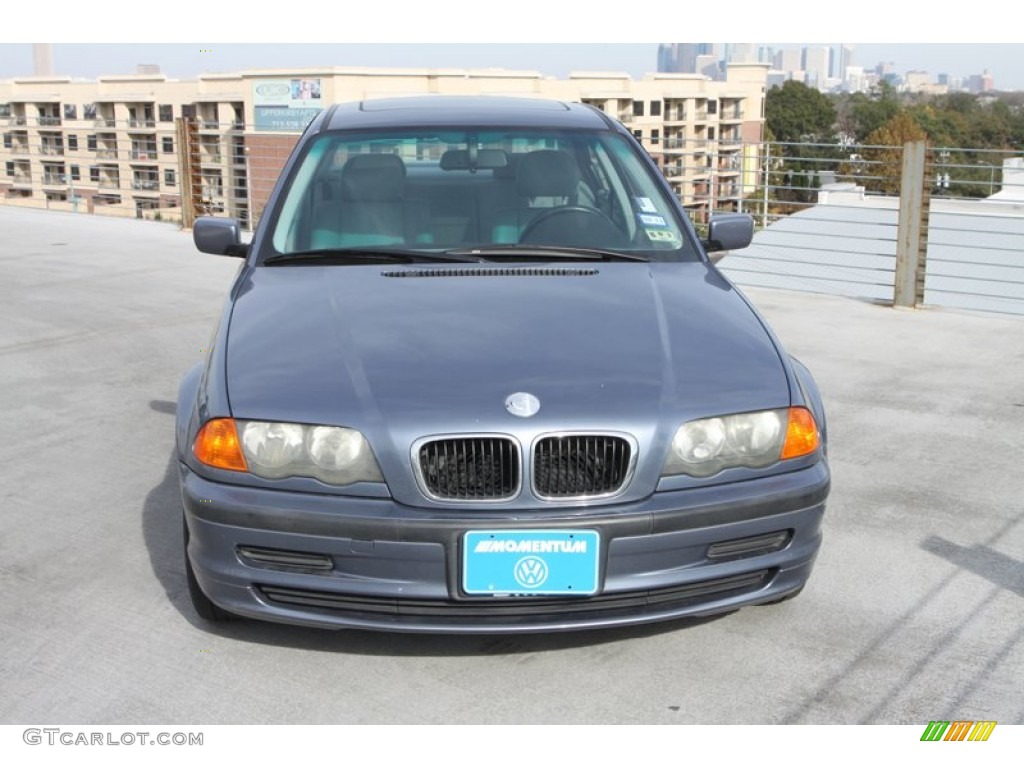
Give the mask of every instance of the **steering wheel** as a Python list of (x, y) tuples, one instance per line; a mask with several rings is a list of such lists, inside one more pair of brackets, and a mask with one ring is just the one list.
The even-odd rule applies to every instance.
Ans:
[(519, 243), (525, 243), (583, 247), (604, 248), (623, 246), (627, 244), (624, 234), (603, 212), (596, 208), (580, 205), (571, 205), (552, 208), (538, 215), (523, 230), (519, 238)]

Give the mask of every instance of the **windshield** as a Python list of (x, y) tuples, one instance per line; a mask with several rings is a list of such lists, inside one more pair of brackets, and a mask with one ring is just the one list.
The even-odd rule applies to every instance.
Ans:
[(441, 253), (481, 249), (488, 258), (513, 260), (528, 247), (591, 249), (640, 256), (654, 260), (696, 260), (698, 256), (679, 219), (677, 208), (627, 139), (611, 131), (417, 129), (413, 131), (337, 132), (316, 136), (294, 172), (271, 225), (270, 247), (263, 256), (367, 248)]

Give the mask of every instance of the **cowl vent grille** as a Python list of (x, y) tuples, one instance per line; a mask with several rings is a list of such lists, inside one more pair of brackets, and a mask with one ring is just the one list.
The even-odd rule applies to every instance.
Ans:
[(381, 273), (383, 277), (396, 278), (445, 278), (468, 277), (586, 277), (598, 275), (600, 270), (594, 269), (562, 268), (545, 268), (523, 267), (521, 268), (448, 268), (401, 270), (385, 271)]

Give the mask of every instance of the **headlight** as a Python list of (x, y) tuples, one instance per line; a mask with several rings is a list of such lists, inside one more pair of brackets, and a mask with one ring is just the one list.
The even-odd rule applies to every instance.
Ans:
[[(200, 461), (220, 468), (247, 471), (257, 476), (274, 479), (295, 476), (312, 477), (333, 485), (346, 485), (362, 481), (382, 483), (383, 479), (369, 445), (359, 431), (342, 427), (307, 425), (286, 423), (217, 419), (204, 426), (197, 437), (194, 452)], [(216, 438), (225, 443), (224, 434), (233, 437), (237, 432), (241, 439), (235, 438), (232, 448), (236, 453), (227, 459), (223, 447), (216, 453), (205, 444)], [(218, 425), (218, 430), (210, 429), (210, 425)]]
[(724, 469), (735, 467), (760, 468), (779, 461), (812, 453), (818, 446), (818, 434), (816, 425), (810, 411), (804, 408), (791, 408), (710, 418), (685, 423), (676, 431), (662, 475), (686, 474), (697, 477), (708, 477)]

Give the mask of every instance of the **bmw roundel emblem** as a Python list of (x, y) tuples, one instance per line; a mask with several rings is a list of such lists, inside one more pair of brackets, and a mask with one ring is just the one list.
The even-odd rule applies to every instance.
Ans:
[(517, 392), (508, 396), (505, 401), (505, 406), (509, 413), (515, 416), (523, 418), (531, 417), (539, 411), (540, 407), (540, 402), (537, 397), (529, 393), (521, 392)]

